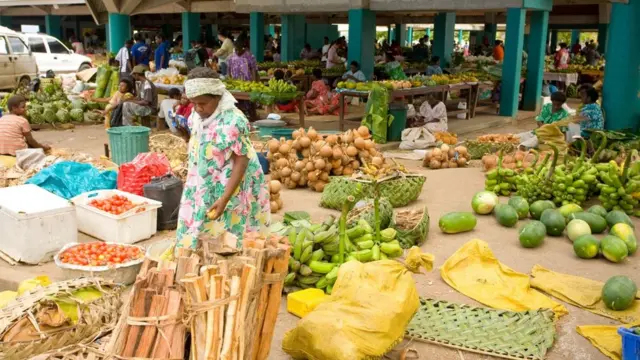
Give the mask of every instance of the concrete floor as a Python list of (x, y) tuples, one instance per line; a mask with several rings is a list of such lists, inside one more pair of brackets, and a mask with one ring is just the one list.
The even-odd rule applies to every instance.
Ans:
[[(477, 305), (479, 304), (449, 287), (440, 279), (439, 268), (449, 256), (467, 241), (477, 238), (487, 241), (497, 258), (517, 271), (528, 273), (535, 264), (557, 271), (603, 281), (614, 275), (626, 275), (638, 280), (639, 266), (638, 255), (626, 259), (622, 264), (613, 264), (603, 259), (591, 260), (580, 260), (574, 254), (570, 242), (565, 238), (547, 238), (543, 246), (535, 249), (524, 249), (519, 245), (517, 229), (505, 228), (498, 225), (493, 217), (479, 217), (477, 228), (469, 233), (446, 235), (440, 232), (437, 221), (442, 214), (452, 211), (470, 211), (470, 200), (474, 193), (483, 188), (484, 176), (478, 168), (431, 170), (421, 168), (419, 162), (405, 162), (414, 170), (427, 176), (427, 181), (417, 202), (413, 203), (410, 207), (428, 206), (431, 219), (431, 225), (428, 239), (421, 248), (425, 251), (434, 254), (436, 258), (434, 271), (425, 275), (414, 275), (420, 296)], [(547, 358), (551, 360), (569, 359), (580, 360), (601, 360), (608, 359), (575, 331), (577, 325), (616, 324), (615, 322), (566, 304), (570, 313), (559, 320), (557, 326), (557, 340)], [(65, 131), (38, 131), (35, 136), (40, 141), (47, 142), (57, 147), (71, 148), (98, 156), (103, 153), (103, 145), (107, 140), (102, 126), (87, 126)], [(0, 291), (14, 288), (19, 281), (41, 274), (47, 274), (55, 280), (62, 280), (65, 276), (52, 262), (39, 266), (18, 265), (13, 267), (0, 260)], [(336, 211), (319, 208), (320, 194), (304, 189), (283, 190), (284, 211), (303, 210), (309, 212), (315, 221), (320, 221), (330, 214), (338, 215)], [(490, 359), (490, 357), (419, 343), (413, 343), (409, 345), (420, 352), (422, 359), (439, 360), (461, 359), (468, 360)], [(297, 318), (286, 312), (286, 301), (283, 301), (269, 359), (279, 360), (290, 358), (281, 350), (281, 342), (285, 332), (295, 326)], [(536, 126), (530, 121), (524, 121), (484, 132), (513, 132), (526, 130)], [(142, 244), (172, 237), (174, 232), (162, 232)], [(81, 234), (80, 241), (91, 240), (88, 236)], [(392, 354), (390, 358), (397, 359), (398, 354)], [(282, 216), (282, 212), (275, 216), (276, 220)], [(472, 130), (471, 135), (482, 130)], [(634, 219), (639, 227), (640, 221)]]

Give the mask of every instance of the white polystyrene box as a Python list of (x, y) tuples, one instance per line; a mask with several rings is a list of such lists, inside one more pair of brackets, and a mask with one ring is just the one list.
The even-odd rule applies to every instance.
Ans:
[[(86, 192), (71, 199), (72, 203), (76, 205), (76, 209), (78, 222), (78, 230), (95, 238), (108, 242), (126, 244), (130, 244), (147, 239), (154, 235), (157, 231), (157, 209), (163, 206), (161, 202), (146, 198), (133, 194), (113, 189), (115, 190), (101, 190)], [(89, 205), (89, 202), (94, 199), (106, 199), (116, 194), (125, 196), (135, 204), (146, 203), (143, 211), (116, 215), (105, 212)]]
[(69, 201), (35, 185), (29, 184), (4, 188), (0, 188), (0, 250), (17, 261), (33, 264), (50, 261), (57, 252), (66, 244), (77, 242), (77, 224), (75, 208)]

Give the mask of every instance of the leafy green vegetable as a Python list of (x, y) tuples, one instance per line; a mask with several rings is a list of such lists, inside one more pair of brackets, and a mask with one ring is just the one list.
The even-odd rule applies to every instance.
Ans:
[(284, 217), (284, 223), (287, 224), (291, 224), (292, 221), (299, 220), (310, 220), (311, 216), (306, 212), (302, 211), (293, 211), (289, 212), (285, 212)]
[(389, 91), (384, 87), (378, 84), (372, 84), (365, 111), (365, 115), (362, 120), (362, 125), (370, 129), (374, 141), (379, 144), (387, 142), (387, 129), (393, 120), (393, 116), (388, 115), (389, 105)]

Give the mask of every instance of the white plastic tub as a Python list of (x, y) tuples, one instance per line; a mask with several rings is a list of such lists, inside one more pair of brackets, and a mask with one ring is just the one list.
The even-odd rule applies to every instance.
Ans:
[[(84, 233), (103, 241), (122, 244), (130, 244), (147, 239), (154, 235), (157, 231), (157, 209), (162, 206), (161, 202), (117, 190), (100, 190), (84, 193), (70, 200), (76, 205), (76, 209), (78, 224), (78, 230)], [(135, 208), (126, 213), (115, 215), (102, 211), (92, 206), (88, 205), (91, 200), (98, 199), (105, 199), (117, 194), (126, 197), (135, 204), (146, 203), (143, 211), (137, 213)]]
[(29, 184), (0, 189), (0, 250), (15, 260), (31, 264), (35, 264), (50, 261), (55, 253), (68, 243), (75, 243), (77, 239), (77, 221), (74, 207), (66, 200), (35, 185)]

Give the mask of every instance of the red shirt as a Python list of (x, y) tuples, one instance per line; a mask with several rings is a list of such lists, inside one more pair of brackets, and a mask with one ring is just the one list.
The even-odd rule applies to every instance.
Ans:
[(189, 103), (188, 105), (184, 106), (180, 105), (176, 110), (176, 115), (180, 115), (183, 116), (188, 119), (191, 114), (192, 111), (194, 106), (193, 103)]

